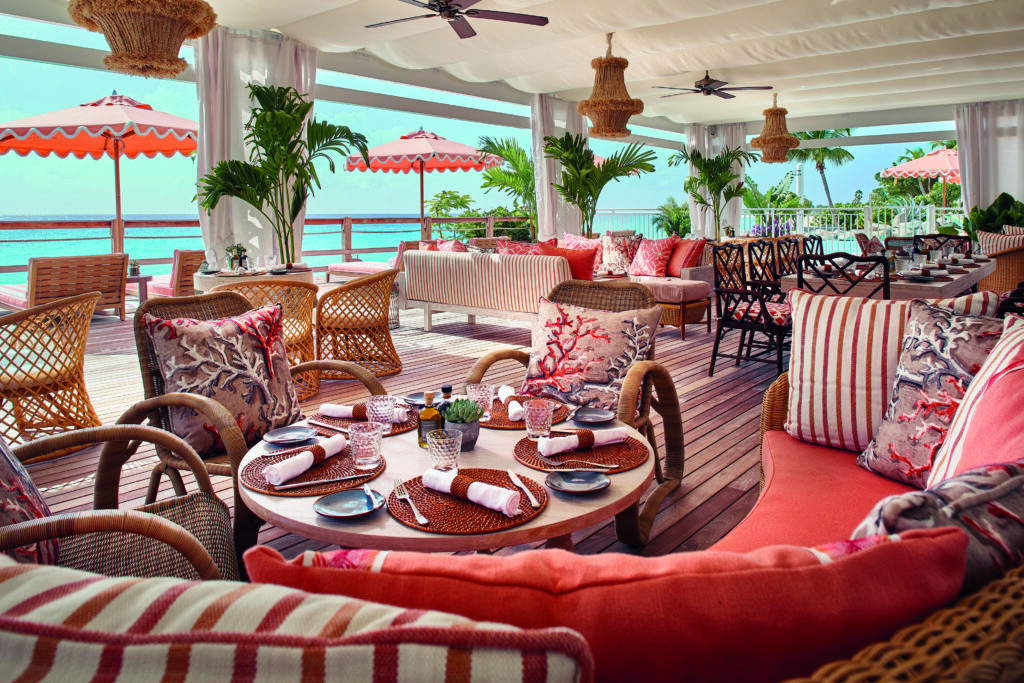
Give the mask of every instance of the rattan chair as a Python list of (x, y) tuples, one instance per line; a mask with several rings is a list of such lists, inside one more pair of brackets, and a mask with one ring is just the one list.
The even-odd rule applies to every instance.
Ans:
[[(214, 491), (209, 477), (196, 453), (184, 441), (165, 431), (142, 425), (107, 425), (43, 438), (12, 449), (13, 454), (24, 464), (30, 465), (52, 459), (61, 453), (100, 443), (104, 445), (98, 458), (92, 511), (65, 513), (0, 527), (0, 552), (53, 538), (60, 539), (58, 565), (113, 576), (174, 576), (187, 579), (239, 579), (238, 567), (231, 537), (230, 512)], [(198, 491), (131, 510), (117, 510), (121, 471), (129, 456), (125, 447), (132, 441), (144, 441), (160, 445), (187, 463), (197, 483)]]
[[(667, 369), (653, 359), (655, 351), (652, 343), (649, 359), (632, 364), (622, 384), (617, 411), (618, 420), (636, 429), (646, 438), (654, 451), (657, 488), (649, 494), (643, 505), (635, 504), (616, 515), (616, 531), (618, 539), (624, 544), (637, 546), (646, 544), (655, 518), (665, 498), (679, 487), (684, 473), (685, 453), (681, 411), (673, 379)], [(619, 311), (649, 308), (656, 305), (654, 295), (644, 286), (626, 281), (597, 281), (567, 280), (555, 286), (547, 297), (552, 302), (608, 311)], [(467, 376), (466, 384), (481, 382), (489, 368), (497, 362), (505, 360), (518, 361), (525, 369), (529, 364), (529, 352), (512, 349), (489, 352), (476, 362)], [(664, 458), (660, 457), (651, 414), (652, 409), (661, 416), (664, 430)]]
[(0, 436), (10, 443), (17, 443), (70, 430), (100, 425), (100, 421), (92, 405), (85, 385), (84, 362), (88, 331), (95, 304), (100, 297), (99, 293), (87, 293), (0, 317)]
[[(392, 286), (399, 271), (392, 269), (384, 272), (353, 279), (321, 295), (317, 307), (316, 325), (317, 357), (323, 360), (337, 360), (357, 363), (378, 377), (396, 374), (402, 370), (402, 363), (392, 340), (388, 323), (388, 315)], [(347, 373), (324, 369), (320, 377), (326, 379), (352, 379)]]
[[(217, 286), (212, 291), (233, 291), (242, 295), (255, 307), (278, 303), (283, 306), (285, 342), (289, 364), (294, 365), (315, 360), (316, 356), (313, 328), (313, 313), (316, 308), (318, 288), (315, 284), (293, 281), (272, 281), (266, 282), (252, 282), (230, 283)], [(319, 372), (311, 371), (292, 376), (299, 400), (305, 400), (319, 393)]]
[[(212, 423), (225, 446), (225, 452), (203, 458), (210, 475), (232, 477), (234, 489), (234, 545), (239, 556), (256, 542), (259, 529), (263, 522), (246, 507), (238, 494), (238, 467), (249, 448), (233, 417), (217, 401), (198, 395), (166, 392), (155, 352), (144, 322), (146, 313), (163, 319), (182, 318), (213, 320), (241, 315), (253, 308), (248, 300), (236, 292), (223, 291), (191, 297), (171, 297), (151, 299), (139, 306), (134, 319), (134, 330), (146, 400), (137, 403), (121, 416), (119, 423), (140, 423), (147, 420), (154, 426), (170, 431), (168, 407), (185, 406), (204, 414)], [(353, 363), (318, 360), (294, 366), (290, 369), (292, 377), (310, 372), (324, 372), (343, 373), (360, 380), (371, 394), (386, 394), (386, 390), (369, 371)], [(153, 470), (147, 493), (147, 503), (155, 500), (161, 477), (166, 473), (178, 495), (185, 494), (185, 488), (178, 470), (187, 469), (187, 462), (157, 444), (157, 454), (160, 461)], [(129, 456), (136, 450), (136, 443), (128, 449)], [(244, 577), (244, 566), (239, 562), (241, 571)]]
[[(842, 252), (827, 254), (804, 254), (797, 259), (797, 285), (799, 289), (819, 293), (843, 296), (851, 293), (866, 298), (876, 297), (887, 301), (890, 297), (890, 268), (887, 259), (883, 255), (865, 256), (856, 256)], [(853, 292), (855, 287), (860, 287), (857, 292)]]
[(977, 285), (978, 291), (987, 290), (1002, 293), (1015, 289), (1024, 277), (1024, 247), (1015, 247), (985, 255), (987, 259), (993, 259), (996, 263), (996, 271), (982, 279)]
[(801, 237), (795, 236), (781, 238), (776, 244), (777, 254), (776, 271), (779, 278), (786, 275), (795, 274), (796, 270), (796, 260), (802, 252), (803, 243)]

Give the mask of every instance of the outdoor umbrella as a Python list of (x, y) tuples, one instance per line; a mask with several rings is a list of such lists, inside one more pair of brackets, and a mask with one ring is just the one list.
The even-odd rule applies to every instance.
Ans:
[(62, 158), (72, 155), (78, 158), (110, 156), (114, 159), (116, 226), (112, 240), (113, 252), (123, 251), (123, 228), (121, 210), (119, 160), (121, 156), (135, 158), (141, 154), (151, 158), (159, 154), (169, 157), (177, 153), (190, 154), (197, 148), (198, 123), (174, 115), (154, 110), (150, 106), (114, 92), (111, 96), (70, 108), (0, 124), (0, 155), (12, 151), (22, 156), (33, 152), (45, 157), (52, 153)]
[(957, 150), (942, 148), (932, 151), (924, 156), (883, 170), (880, 175), (884, 178), (941, 178), (943, 182), (943, 207), (946, 203), (946, 182), (961, 183)]
[(421, 129), (403, 136), (399, 139), (369, 149), (367, 154), (370, 161), (369, 168), (360, 154), (348, 157), (347, 170), (404, 173), (415, 172), (420, 174), (420, 199), (421, 227), (424, 223), (424, 173), (434, 171), (480, 170), (501, 164), (503, 160), (498, 156), (481, 154), (473, 147), (452, 141)]

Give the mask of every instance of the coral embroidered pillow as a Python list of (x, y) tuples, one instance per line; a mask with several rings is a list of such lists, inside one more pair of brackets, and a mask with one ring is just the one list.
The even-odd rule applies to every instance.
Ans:
[[(845, 296), (831, 296), (791, 290), (787, 300), (792, 306), (793, 333), (789, 381), (790, 391), (786, 431), (796, 439), (860, 453), (866, 449), (881, 423), (894, 384), (910, 302), (906, 300), (881, 301)], [(998, 296), (992, 292), (980, 292), (953, 299), (931, 300), (926, 303), (947, 307), (961, 314), (994, 316)]]
[(603, 260), (603, 243), (602, 238), (587, 238), (574, 234), (566, 234), (564, 237), (564, 247), (570, 249), (596, 249), (596, 258), (594, 264), (594, 270), (597, 270)]
[(966, 390), (1002, 333), (1003, 320), (981, 316), (958, 315), (946, 308), (931, 306), (919, 300), (910, 304), (910, 318), (907, 323), (892, 393), (882, 422), (874, 438), (858, 459), (858, 464), (868, 470), (918, 488), (924, 488), (936, 453), (942, 444), (950, 424)]
[[(276, 304), (251, 311), (237, 317), (213, 321), (182, 319), (165, 320), (146, 314), (144, 323), (153, 343), (166, 391), (198, 394), (217, 400), (235, 418), (247, 443), (254, 446), (267, 431), (294, 423), (301, 418), (300, 408), (291, 379), (285, 350), (282, 307)], [(202, 456), (223, 449), (220, 437), (202, 414), (189, 408), (174, 407), (170, 409), (171, 430), (187, 442)]]
[(597, 249), (576, 249), (553, 247), (540, 242), (537, 246), (539, 255), (562, 256), (568, 260), (572, 277), (581, 280), (594, 280), (594, 266), (597, 256)]
[(444, 608), (469, 618), (509, 623), (524, 629), (563, 625), (584, 635), (594, 654), (598, 681), (772, 682), (810, 674), (821, 664), (851, 655), (867, 643), (879, 641), (952, 600), (961, 588), (967, 539), (956, 529), (942, 529), (836, 543), (812, 549), (793, 546), (770, 546), (745, 554), (716, 551), (641, 557), (624, 554), (578, 555), (560, 550), (530, 550), (505, 557), (478, 555), (452, 557), (425, 553), (342, 550), (320, 554), (308, 552), (289, 563), (270, 547), (258, 546), (247, 551), (244, 559), (251, 579), (421, 609)]
[(526, 378), (520, 393), (525, 395), (550, 397), (565, 403), (602, 409), (617, 410), (621, 386), (632, 363), (648, 360), (662, 312), (658, 305), (649, 309), (618, 312), (602, 311), (555, 303), (541, 297)]
[(671, 237), (663, 239), (655, 240), (642, 239), (636, 254), (628, 270), (629, 275), (665, 276), (668, 263), (677, 238)]
[(626, 274), (630, 264), (642, 239), (641, 235), (623, 236), (614, 236), (607, 234), (602, 237), (602, 260), (597, 271), (604, 273), (619, 275)]
[(705, 239), (697, 240), (683, 239), (679, 239), (674, 246), (668, 263), (666, 269), (666, 275), (673, 277), (681, 277), (681, 270), (695, 267), (699, 265), (706, 243)]
[[(20, 462), (9, 449), (5, 441), (0, 437), (0, 527), (50, 516), (50, 511), (31, 478)], [(19, 562), (42, 564), (54, 564), (57, 560), (59, 548), (57, 540), (48, 540), (6, 551), (6, 554)]]
[(444, 252), (467, 252), (468, 250), (466, 245), (457, 240), (447, 240), (439, 239), (437, 245), (437, 251)]

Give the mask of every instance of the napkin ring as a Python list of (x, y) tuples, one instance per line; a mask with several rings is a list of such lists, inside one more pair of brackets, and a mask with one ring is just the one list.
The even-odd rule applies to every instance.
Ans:
[(468, 490), (470, 486), (475, 480), (470, 477), (462, 475), (456, 475), (453, 479), (450, 488), (450, 493), (454, 496), (465, 499), (468, 499)]
[(585, 450), (593, 448), (595, 445), (594, 431), (585, 429), (576, 432), (576, 436), (578, 441), (578, 448)]

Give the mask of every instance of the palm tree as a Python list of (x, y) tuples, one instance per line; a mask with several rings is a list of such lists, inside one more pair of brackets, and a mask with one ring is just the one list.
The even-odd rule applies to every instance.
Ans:
[(942, 148), (956, 150), (958, 149), (957, 144), (957, 140), (940, 140), (931, 142), (931, 146), (933, 150)]
[[(807, 148), (801, 147), (789, 151), (789, 159), (798, 162), (813, 161), (821, 177), (827, 201), (830, 209), (834, 208), (825, 173), (826, 164), (838, 166), (848, 162), (854, 159), (853, 154), (841, 147), (821, 147)], [(828, 130), (817, 130), (794, 133), (800, 140), (819, 140), (845, 138), (851, 135), (851, 128)]]
[(743, 196), (745, 189), (733, 167), (737, 164), (752, 163), (758, 159), (756, 155), (737, 147), (725, 149), (717, 155), (705, 157), (698, 149), (690, 150), (684, 149), (671, 156), (668, 161), (670, 167), (685, 163), (691, 164), (697, 174), (688, 177), (684, 183), (684, 189), (696, 203), (709, 208), (713, 216), (715, 229), (715, 240), (720, 239), (721, 219), (726, 206), (734, 198)]
[(566, 201), (577, 207), (581, 215), (583, 229), (587, 238), (592, 237), (596, 206), (601, 192), (608, 183), (625, 177), (654, 171), (655, 152), (637, 143), (626, 146), (607, 158), (601, 165), (596, 165), (594, 155), (583, 136), (567, 133), (561, 137), (545, 136), (545, 157), (554, 159), (562, 165), (561, 182), (551, 184)]
[(653, 226), (664, 231), (668, 236), (677, 235), (681, 237), (689, 233), (691, 229), (691, 223), (689, 213), (689, 207), (687, 203), (680, 205), (674, 197), (669, 197), (667, 201), (658, 208), (659, 213), (654, 216), (652, 220)]
[(514, 208), (523, 208), (530, 217), (530, 229), (531, 239), (535, 238), (537, 219), (537, 211), (534, 164), (532, 157), (518, 142), (511, 138), (495, 139), (483, 135), (478, 141), (478, 151), (482, 154), (489, 154), (501, 157), (505, 162), (501, 165), (484, 169), (481, 187), (488, 193), (493, 187), (513, 198)]

